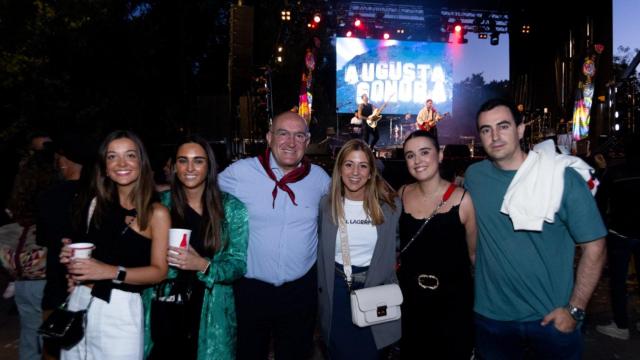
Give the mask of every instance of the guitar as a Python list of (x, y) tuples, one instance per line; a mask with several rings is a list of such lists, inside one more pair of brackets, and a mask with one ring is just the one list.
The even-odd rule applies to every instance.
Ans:
[(435, 119), (432, 121), (426, 121), (421, 124), (417, 122), (416, 123), (419, 130), (429, 131), (434, 127), (435, 127), (438, 122), (445, 119), (449, 117), (450, 113), (448, 112), (443, 113), (445, 114), (439, 115), (441, 114), (436, 114)]
[(391, 94), (390, 98), (379, 108), (374, 109), (371, 115), (368, 116), (366, 120), (367, 125), (375, 129), (377, 126), (378, 121), (382, 118), (381, 114), (384, 109), (388, 103), (389, 101), (395, 94)]

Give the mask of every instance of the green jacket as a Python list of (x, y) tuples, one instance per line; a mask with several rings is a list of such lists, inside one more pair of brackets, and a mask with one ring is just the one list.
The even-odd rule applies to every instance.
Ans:
[[(246, 271), (246, 261), (248, 238), (248, 213), (243, 203), (232, 195), (223, 192), (223, 204), (225, 215), (225, 220), (222, 226), (222, 235), (227, 243), (227, 247), (215, 255), (207, 273), (197, 273), (198, 279), (205, 283), (206, 288), (202, 308), (198, 344), (198, 359), (235, 359), (236, 349), (236, 321), (235, 302), (232, 284), (236, 280), (244, 275)], [(150, 332), (150, 314), (151, 302), (155, 295), (154, 288), (149, 288), (143, 294), (143, 301), (145, 305), (145, 359), (149, 354), (153, 345)], [(167, 279), (175, 278), (180, 270), (170, 267)], [(171, 291), (168, 285), (166, 291)]]

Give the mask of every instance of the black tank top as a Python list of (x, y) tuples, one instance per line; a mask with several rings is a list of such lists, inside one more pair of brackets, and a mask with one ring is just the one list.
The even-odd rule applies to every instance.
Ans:
[[(118, 204), (111, 204), (106, 210), (101, 220), (99, 228), (93, 220), (91, 224), (87, 236), (87, 241), (94, 243), (95, 248), (92, 254), (94, 258), (107, 264), (129, 268), (149, 266), (151, 258), (151, 240), (138, 233), (128, 226), (125, 221), (126, 217), (136, 215), (135, 209), (129, 210), (123, 208)], [(101, 280), (94, 283), (92, 295), (109, 302), (112, 288), (130, 292), (141, 292), (148, 286), (125, 284), (116, 284), (109, 280)]]
[[(460, 222), (459, 211), (459, 204), (452, 207), (448, 212), (436, 214), (427, 224), (417, 238), (401, 256), (401, 265), (399, 273), (401, 287), (408, 284), (417, 285), (416, 277), (421, 274), (427, 274), (437, 276), (440, 280), (441, 291), (454, 290), (458, 292), (463, 289), (472, 292), (472, 284), (471, 267), (466, 240), (465, 226)], [(403, 249), (423, 223), (425, 219), (417, 219), (403, 209), (399, 222), (401, 244), (399, 248)], [(412, 292), (413, 288), (405, 290)]]
[(365, 104), (362, 104), (361, 112), (361, 116), (363, 116), (367, 117), (373, 113), (373, 108), (371, 104), (369, 103)]

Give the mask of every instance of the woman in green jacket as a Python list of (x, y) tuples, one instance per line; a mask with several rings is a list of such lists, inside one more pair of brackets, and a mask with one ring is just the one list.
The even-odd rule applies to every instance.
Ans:
[[(171, 189), (171, 209), (172, 227), (192, 230), (187, 249), (170, 247), (166, 258), (171, 266), (167, 282), (156, 288), (153, 295), (157, 297), (150, 313), (150, 334), (147, 348), (150, 359), (234, 359), (236, 351), (236, 328), (235, 305), (232, 283), (245, 274), (248, 233), (248, 213), (243, 203), (231, 195), (220, 191), (217, 182), (217, 167), (212, 148), (203, 138), (191, 136), (179, 143), (175, 157)], [(169, 305), (158, 303), (161, 299), (173, 302)], [(179, 295), (181, 301), (175, 302)]]

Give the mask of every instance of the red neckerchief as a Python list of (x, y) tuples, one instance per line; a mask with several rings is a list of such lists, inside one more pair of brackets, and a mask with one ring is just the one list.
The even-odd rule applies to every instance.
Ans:
[(297, 205), (294, 192), (286, 185), (289, 183), (294, 183), (304, 178), (309, 174), (311, 166), (310, 161), (305, 157), (302, 158), (301, 166), (296, 167), (295, 169), (286, 174), (278, 181), (270, 166), (270, 157), (271, 153), (270, 148), (267, 148), (264, 154), (258, 156), (258, 159), (268, 176), (276, 183), (272, 192), (273, 200), (272, 207), (275, 208), (275, 201), (277, 194), (278, 188), (286, 192), (295, 206)]

